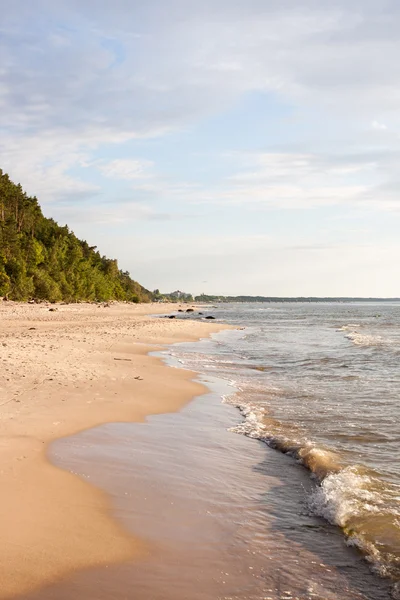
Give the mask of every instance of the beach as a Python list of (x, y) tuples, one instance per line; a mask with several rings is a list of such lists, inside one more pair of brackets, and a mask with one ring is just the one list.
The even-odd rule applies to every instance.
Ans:
[[(0, 551), (0, 598), (26, 600), (127, 600), (301, 600), (386, 600), (397, 597), (396, 582), (396, 566), (397, 538), (393, 537), (389, 553), (370, 554), (344, 530), (347, 521), (356, 529), (360, 515), (373, 534), (377, 517), (388, 524), (388, 536), (395, 533), (390, 521), (390, 488), (380, 487), (380, 496), (366, 487), (372, 480), (358, 477), (368, 466), (356, 463), (347, 446), (364, 443), (362, 459), (379, 469), (376, 439), (378, 425), (389, 436), (392, 429), (380, 416), (380, 406), (373, 403), (375, 419), (367, 421), (376, 433), (366, 435), (366, 421), (358, 420), (364, 436), (353, 429), (330, 432), (330, 416), (341, 393), (344, 399), (338, 410), (355, 410), (364, 399), (362, 384), (375, 396), (383, 384), (371, 388), (371, 366), (390, 365), (397, 344), (383, 344), (396, 319), (397, 306), (387, 308), (387, 316), (376, 322), (376, 307), (354, 307), (348, 336), (348, 307), (222, 306), (185, 313), (187, 306), (122, 304), (26, 305), (10, 303), (0, 305), (2, 492), (0, 500), (2, 543)], [(323, 477), (335, 440), (335, 468)], [(321, 408), (318, 416), (306, 407), (315, 403)], [(315, 462), (303, 460), (305, 447)], [(209, 313), (217, 317), (214, 322), (203, 319)]]
[(157, 319), (151, 316), (179, 308), (175, 306), (114, 304), (33, 305), (3, 302), (0, 308), (0, 349), (1, 469), (0, 526), (2, 534), (0, 553), (0, 598), (9, 598), (37, 590), (42, 586), (61, 579), (78, 570), (123, 562), (150, 552), (146, 539), (128, 533), (111, 515), (111, 507), (107, 494), (70, 472), (57, 468), (48, 460), (47, 451), (51, 442), (102, 424), (113, 422), (143, 422), (148, 415), (177, 411), (194, 397), (205, 392), (204, 386), (193, 381), (194, 373), (187, 370), (171, 369), (149, 353), (160, 349), (166, 344), (197, 340), (225, 327), (214, 323), (186, 320)]

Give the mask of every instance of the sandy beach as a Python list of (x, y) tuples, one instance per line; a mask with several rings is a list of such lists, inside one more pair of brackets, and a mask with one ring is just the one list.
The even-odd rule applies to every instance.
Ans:
[(84, 304), (70, 305), (24, 305), (4, 302), (0, 307), (0, 418), (1, 469), (0, 526), (2, 534), (0, 553), (0, 598), (9, 598), (32, 591), (82, 568), (115, 564), (148, 553), (149, 549), (145, 542), (128, 534), (110, 515), (110, 504), (105, 494), (76, 476), (53, 466), (47, 458), (46, 452), (49, 442), (101, 424), (112, 422), (141, 422), (149, 415), (176, 411), (192, 398), (204, 392), (204, 387), (192, 381), (194, 373), (165, 366), (160, 359), (147, 355), (170, 343), (200, 339), (223, 328), (219, 324), (187, 320), (154, 319), (151, 315), (177, 309), (173, 306), (112, 304), (108, 306)]

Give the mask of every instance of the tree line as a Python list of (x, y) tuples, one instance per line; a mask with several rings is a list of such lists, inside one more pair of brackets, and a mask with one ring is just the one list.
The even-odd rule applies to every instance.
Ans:
[(74, 302), (79, 301), (103, 301), (114, 300), (134, 302), (146, 302), (152, 299), (151, 293), (131, 278), (128, 272), (119, 269), (117, 261), (100, 255), (95, 246), (91, 246), (85, 241), (78, 239), (68, 227), (58, 225), (53, 219), (44, 217), (36, 197), (30, 197), (23, 190), (20, 184), (14, 184), (0, 168), (0, 296), (12, 300), (23, 301), (31, 299)]

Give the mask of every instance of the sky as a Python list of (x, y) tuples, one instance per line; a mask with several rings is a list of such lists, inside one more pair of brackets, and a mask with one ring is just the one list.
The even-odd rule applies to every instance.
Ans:
[(46, 216), (52, 217), (110, 257), (148, 289), (211, 294), (285, 296), (400, 296), (400, 2), (394, 0), (115, 0), (0, 0), (0, 167), (38, 199)]

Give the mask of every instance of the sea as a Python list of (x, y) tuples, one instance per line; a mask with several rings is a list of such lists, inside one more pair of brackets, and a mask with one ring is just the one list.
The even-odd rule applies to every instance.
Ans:
[(219, 304), (189, 312), (174, 313), (176, 318), (204, 319), (208, 316), (234, 327), (197, 342), (174, 344), (156, 354), (172, 367), (195, 370), (197, 379), (208, 387), (209, 392), (191, 401), (179, 413), (151, 416), (143, 423), (111, 423), (54, 442), (50, 449), (50, 459), (57, 465), (80, 476), (109, 493), (114, 518), (152, 548), (147, 557), (139, 561), (78, 573), (40, 593), (27, 596), (25, 600), (69, 600), (78, 596), (90, 600), (284, 600), (384, 600), (400, 598), (400, 303), (296, 303)]
[(304, 499), (305, 505), (311, 513), (340, 528), (348, 546), (352, 546), (362, 553), (374, 573), (393, 581), (392, 595), (399, 598), (400, 564), (400, 303), (311, 303), (281, 303), (221, 304), (208, 312), (220, 321), (239, 327), (236, 331), (222, 332), (200, 343), (176, 345), (171, 353), (181, 365), (205, 373), (210, 373), (229, 382), (233, 390), (221, 400), (237, 408), (240, 414), (237, 425), (231, 428), (232, 433), (260, 440), (269, 448), (289, 456), (298, 468), (306, 470), (312, 483)]

